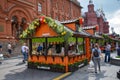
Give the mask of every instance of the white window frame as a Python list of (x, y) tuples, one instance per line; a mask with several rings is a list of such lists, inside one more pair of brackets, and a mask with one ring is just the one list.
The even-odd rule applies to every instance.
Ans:
[(41, 12), (42, 10), (42, 4), (40, 3), (38, 3), (38, 12)]

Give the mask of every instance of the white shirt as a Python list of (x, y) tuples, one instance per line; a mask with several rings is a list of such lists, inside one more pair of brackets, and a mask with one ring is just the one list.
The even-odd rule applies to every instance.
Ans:
[(28, 54), (29, 48), (26, 46), (22, 46), (21, 50), (23, 51), (21, 52), (27, 52)]
[(111, 45), (108, 44), (105, 49), (106, 51), (110, 51), (111, 49)]
[(11, 49), (12, 45), (11, 47), (11, 44), (8, 44), (8, 49)]

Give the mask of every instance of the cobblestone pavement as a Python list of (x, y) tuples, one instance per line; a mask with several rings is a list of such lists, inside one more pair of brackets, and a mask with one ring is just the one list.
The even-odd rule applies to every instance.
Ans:
[[(104, 57), (101, 61), (101, 72), (96, 73), (98, 74), (94, 73), (94, 67), (89, 65), (84, 67), (73, 73), (69, 76), (63, 79), (64, 80), (120, 80), (118, 79), (117, 79), (116, 75), (116, 71), (117, 73), (120, 69), (120, 66), (118, 66), (112, 65), (108, 63), (104, 63)], [(112, 53), (111, 57), (112, 55), (112, 57), (116, 56), (116, 52), (113, 52), (115, 53)]]
[(9, 61), (9, 59), (2, 62), (4, 63), (0, 64), (0, 80), (51, 80), (58, 76), (62, 74), (63, 73), (52, 72), (41, 70), (29, 69), (27, 68), (27, 64), (22, 63), (22, 59), (20, 58), (16, 58), (18, 59), (10, 59)]
[[(17, 58), (8, 59), (4, 60), (2, 64), (0, 64), (0, 80), (52, 80), (59, 76), (60, 76), (64, 73), (53, 72), (41, 70), (29, 69), (27, 67), (27, 63), (23, 64), (22, 62), (22, 58), (19, 57)], [(100, 72), (96, 74), (94, 72), (94, 67), (89, 65), (79, 69), (79, 70), (76, 71), (62, 79), (62, 80), (120, 80), (118, 79), (117, 79), (116, 74), (116, 73), (120, 68), (120, 66), (118, 66), (112, 65), (108, 63), (104, 63), (103, 60), (105, 59), (102, 59), (101, 68), (101, 72)]]

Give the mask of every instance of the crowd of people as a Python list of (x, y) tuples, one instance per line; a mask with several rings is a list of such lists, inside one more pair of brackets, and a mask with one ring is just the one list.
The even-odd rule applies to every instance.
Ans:
[[(0, 65), (2, 63), (2, 60), (4, 57), (9, 58), (15, 53), (13, 53), (14, 45), (12, 44), (12, 42), (9, 42), (7, 43), (6, 47), (0, 43)], [(21, 52), (23, 56), (23, 61), (25, 63), (25, 61), (27, 61), (28, 58), (28, 52), (29, 52), (29, 49), (26, 43), (24, 43), (23, 46), (21, 46)], [(5, 48), (3, 49), (3, 48)], [(4, 46), (4, 47), (3, 46)]]
[[(104, 61), (105, 63), (109, 63), (110, 62), (111, 52), (111, 44), (107, 42), (105, 45), (105, 56), (103, 56), (103, 55), (98, 43), (93, 43), (92, 46), (92, 50), (91, 48), (92, 53), (91, 56), (91, 60), (94, 64), (94, 69), (96, 74), (98, 71), (101, 72), (101, 65), (100, 67), (101, 63), (100, 65), (101, 61), (101, 57), (102, 59), (104, 57)], [(23, 63), (24, 63), (28, 60), (29, 48), (27, 45), (27, 43), (23, 43), (23, 45), (21, 47), (21, 52), (23, 56)], [(10, 55), (14, 54), (12, 52), (13, 48), (12, 50), (12, 44), (9, 42), (7, 45), (7, 51), (9, 55)], [(41, 54), (43, 49), (43, 48), (44, 47), (39, 44), (36, 50), (37, 50), (38, 53)], [(118, 46), (117, 49), (117, 55), (120, 56), (120, 46)], [(0, 54), (4, 54), (2, 52), (2, 48), (3, 48), (1, 44), (0, 45)], [(62, 52), (64, 52), (64, 48), (62, 48)], [(0, 62), (1, 64), (1, 60)]]

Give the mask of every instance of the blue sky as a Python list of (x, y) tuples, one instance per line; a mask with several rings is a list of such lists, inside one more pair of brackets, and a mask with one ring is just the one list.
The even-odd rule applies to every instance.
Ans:
[[(107, 20), (109, 23), (110, 28), (109, 29), (111, 34), (111, 27), (113, 27), (115, 32), (118, 34), (120, 34), (120, 0), (92, 0), (94, 5), (94, 9), (95, 11), (100, 8), (101, 10), (102, 8), (105, 14), (105, 18), (106, 16)], [(77, 0), (79, 1), (81, 6), (83, 7), (82, 12), (83, 13), (88, 11), (88, 8), (87, 7), (89, 3), (89, 0)]]

